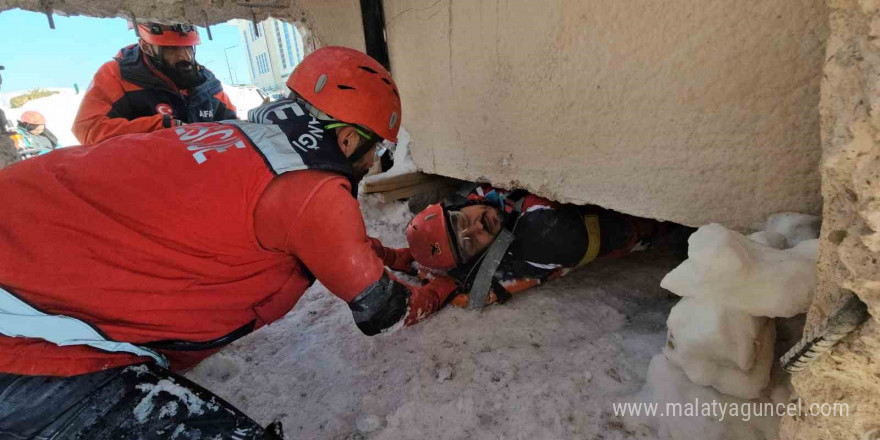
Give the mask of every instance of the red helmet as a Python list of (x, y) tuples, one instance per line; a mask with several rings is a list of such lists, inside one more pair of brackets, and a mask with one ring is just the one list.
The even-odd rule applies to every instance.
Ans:
[(197, 31), (194, 26), (181, 24), (171, 25), (165, 25), (158, 23), (149, 22), (138, 24), (138, 31), (139, 37), (148, 43), (159, 46), (192, 46), (199, 45), (201, 41)]
[(416, 215), (408, 225), (406, 229), (406, 236), (412, 256), (420, 264), (430, 268), (446, 270), (457, 267), (456, 260), (448, 232), (447, 221), (443, 206), (439, 204), (432, 204)]
[(363, 53), (353, 49), (335, 46), (329, 46), (317, 50), (305, 57), (288, 78), (286, 84), (293, 91), (323, 112), (342, 122), (360, 125), (369, 129), (385, 139), (396, 143), (401, 119), (401, 104), (396, 86), (389, 72), (374, 59)]
[(45, 125), (45, 117), (41, 113), (34, 111), (25, 111), (21, 116), (19, 120), (24, 123), (34, 125)]

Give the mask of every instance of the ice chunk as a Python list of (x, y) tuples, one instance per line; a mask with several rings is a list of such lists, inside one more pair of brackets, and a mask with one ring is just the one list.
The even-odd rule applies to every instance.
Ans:
[(788, 242), (785, 236), (777, 232), (771, 231), (759, 231), (749, 235), (748, 238), (753, 241), (775, 249), (785, 249), (789, 247)]
[(775, 337), (775, 328), (770, 318), (754, 317), (736, 310), (720, 306), (707, 299), (684, 298), (673, 308), (667, 321), (668, 331), (667, 344), (663, 351), (670, 361), (684, 370), (690, 380), (699, 385), (711, 386), (723, 393), (742, 398), (751, 399), (759, 397), (769, 381), (773, 357), (773, 345)]
[(729, 230), (718, 224), (711, 224), (702, 227), (689, 238), (688, 259), (665, 276), (660, 286), (681, 296), (711, 299), (719, 304), (736, 309), (754, 316), (788, 317), (807, 311), (815, 285), (815, 265), (818, 254), (818, 240), (803, 241), (793, 248), (785, 250), (777, 250), (755, 242), (736, 232)]
[(802, 241), (815, 239), (819, 238), (821, 223), (821, 219), (816, 216), (805, 214), (790, 212), (784, 212), (771, 215), (766, 222), (764, 230), (767, 231), (780, 233), (787, 238), (789, 246), (794, 246)]

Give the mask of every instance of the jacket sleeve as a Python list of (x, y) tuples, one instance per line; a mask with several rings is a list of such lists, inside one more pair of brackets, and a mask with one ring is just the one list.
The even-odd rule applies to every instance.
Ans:
[(365, 334), (372, 335), (403, 325), (412, 325), (424, 319), (441, 308), (450, 294), (457, 288), (451, 278), (441, 277), (424, 286), (409, 285), (389, 275), (384, 269), (385, 263), (373, 248), (373, 243), (367, 236), (365, 226), (356, 200), (352, 197), (344, 179), (332, 179), (316, 189), (314, 194), (305, 204), (287, 232), (285, 249), (296, 256), (330, 291), (348, 303), (356, 323)]
[(101, 66), (86, 91), (73, 124), (72, 131), (81, 144), (94, 144), (119, 135), (134, 133), (147, 133), (170, 126), (170, 119), (161, 114), (142, 117), (130, 120), (126, 116), (125, 92), (117, 61), (111, 61)]
[(414, 260), (409, 248), (390, 248), (383, 245), (378, 238), (368, 237), (371, 243), (371, 247), (378, 257), (383, 261), (384, 265), (394, 270), (404, 272), (412, 272), (412, 264)]
[(215, 121), (228, 120), (232, 120), (237, 119), (237, 110), (225, 92), (221, 91), (214, 96), (219, 102), (218, 108), (215, 112)]

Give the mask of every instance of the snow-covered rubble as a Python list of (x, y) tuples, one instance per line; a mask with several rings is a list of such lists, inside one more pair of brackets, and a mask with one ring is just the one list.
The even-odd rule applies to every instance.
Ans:
[[(663, 416), (645, 417), (644, 420), (655, 428), (658, 438), (677, 440), (768, 440), (775, 439), (779, 421), (778, 417), (769, 416), (762, 410), (760, 415), (755, 414), (755, 409), (767, 403), (782, 403), (786, 397), (783, 386), (779, 388), (782, 395), (779, 399), (762, 398), (758, 400), (746, 400), (726, 395), (711, 388), (692, 383), (687, 375), (662, 354), (658, 354), (651, 360), (647, 375), (647, 385), (638, 397), (644, 402), (657, 404), (658, 413)], [(714, 412), (706, 412), (706, 405), (714, 406)], [(694, 412), (690, 414), (685, 413), (688, 404)], [(673, 410), (680, 412), (673, 414)]]
[(725, 394), (745, 399), (758, 398), (769, 382), (773, 356), (775, 329), (772, 319), (751, 316), (733, 309), (720, 306), (710, 301), (694, 298), (684, 298), (673, 308), (667, 321), (668, 331), (667, 344), (662, 351), (669, 361), (683, 370), (691, 381), (699, 385), (712, 386)]
[[(450, 306), (424, 322), (391, 334), (366, 338), (355, 328), (348, 307), (317, 283), (285, 318), (229, 346), (187, 374), (264, 424), (280, 418), (290, 438), (351, 440), (358, 439), (557, 439), (772, 440), (779, 418), (754, 415), (750, 417), (669, 416), (648, 418), (614, 414), (614, 404), (626, 403), (684, 404), (695, 401), (742, 405), (751, 402), (784, 402), (788, 395), (784, 388), (774, 388), (752, 401), (726, 396), (712, 388), (693, 383), (682, 370), (658, 353), (666, 340), (666, 320), (674, 301), (659, 286), (659, 280), (678, 262), (670, 256), (653, 250), (613, 261), (597, 262), (477, 314)], [(682, 308), (670, 322), (677, 329), (679, 320), (691, 327), (681, 335), (729, 367), (766, 371), (767, 348), (772, 349), (772, 319), (747, 317), (735, 310), (702, 317), (694, 324), (687, 320), (705, 311)], [(390, 246), (405, 246), (404, 227), (412, 215), (403, 203), (382, 204), (368, 195), (361, 200), (369, 233)], [(732, 341), (723, 337), (734, 331), (728, 327), (743, 327), (744, 335)], [(720, 330), (722, 336), (693, 334)], [(691, 353), (687, 341), (675, 345)], [(750, 348), (749, 340), (762, 342)]]
[[(689, 238), (688, 259), (664, 277), (660, 286), (684, 297), (672, 310), (667, 321), (668, 330), (667, 343), (663, 350), (664, 358), (655, 358), (651, 368), (665, 378), (652, 380), (650, 372), (646, 394), (664, 396), (663, 388), (683, 373), (693, 384), (710, 386), (727, 395), (745, 399), (767, 399), (773, 364), (776, 326), (773, 318), (794, 316), (806, 312), (814, 288), (820, 219), (805, 214), (784, 213), (771, 216), (763, 229), (747, 237), (717, 224), (703, 226)], [(677, 438), (741, 438), (704, 433), (699, 437), (686, 437), (695, 433), (668, 423), (667, 430), (680, 431)], [(680, 392), (684, 387), (672, 387)], [(694, 393), (709, 393), (695, 389)]]
[(736, 309), (754, 316), (781, 317), (790, 317), (807, 311), (815, 284), (815, 265), (818, 254), (818, 239), (801, 241), (793, 248), (781, 250), (773, 248), (752, 240), (739, 233), (729, 230), (718, 224), (711, 224), (702, 227), (690, 237), (688, 253), (689, 259), (666, 276), (661, 283), (662, 287), (682, 296), (711, 299), (728, 307)]
[[(387, 335), (367, 337), (359, 332), (345, 303), (316, 283), (285, 318), (233, 344), (197, 367), (188, 376), (234, 404), (263, 424), (281, 419), (290, 439), (513, 439), (654, 438), (651, 427), (614, 416), (612, 404), (629, 399), (644, 386), (649, 360), (666, 339), (664, 321), (673, 302), (657, 283), (677, 262), (667, 254), (650, 252), (615, 261), (598, 262), (478, 314), (450, 306), (418, 325)], [(412, 215), (403, 203), (381, 204), (368, 196), (362, 200), (368, 232), (390, 246), (405, 246), (404, 227)]]

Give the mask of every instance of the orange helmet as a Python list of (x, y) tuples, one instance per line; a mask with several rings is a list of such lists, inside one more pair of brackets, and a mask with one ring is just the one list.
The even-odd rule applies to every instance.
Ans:
[(317, 50), (304, 58), (291, 74), (286, 83), (291, 90), (323, 112), (340, 121), (365, 127), (385, 139), (396, 143), (401, 121), (401, 102), (396, 86), (389, 72), (380, 64), (368, 55), (353, 49), (335, 46), (329, 46)]
[(26, 111), (20, 116), (19, 120), (24, 123), (34, 125), (45, 125), (46, 121), (44, 116), (40, 113), (35, 111)]
[(418, 263), (429, 268), (445, 270), (451, 269), (457, 266), (455, 251), (449, 237), (449, 229), (445, 211), (441, 204), (432, 204), (416, 215), (408, 225), (406, 229), (406, 236), (412, 256)]
[(158, 23), (149, 22), (138, 24), (138, 34), (141, 39), (148, 43), (159, 46), (192, 46), (199, 45), (201, 41), (197, 31), (194, 26), (181, 24), (171, 25), (165, 25)]

